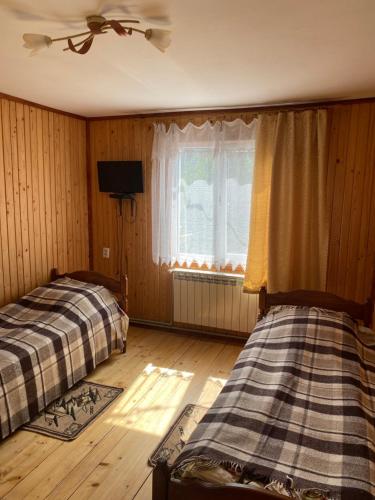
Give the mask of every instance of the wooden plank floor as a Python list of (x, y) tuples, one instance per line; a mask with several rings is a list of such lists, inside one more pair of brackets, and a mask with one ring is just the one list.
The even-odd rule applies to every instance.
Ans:
[(151, 469), (147, 464), (148, 457), (184, 406), (189, 403), (196, 403), (206, 406), (210, 405), (222, 387), (242, 347), (225, 341), (217, 341), (131, 327), (128, 336), (128, 351), (126, 355), (116, 354), (103, 364), (88, 378), (97, 382), (126, 388), (122, 396), (74, 441), (64, 442), (26, 431), (19, 431), (0, 444), (0, 499), (23, 499), (124, 499), (151, 500)]

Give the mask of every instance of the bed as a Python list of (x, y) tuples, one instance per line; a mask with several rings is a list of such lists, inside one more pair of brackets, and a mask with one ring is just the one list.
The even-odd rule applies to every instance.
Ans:
[(127, 286), (125, 278), (117, 281), (93, 272), (82, 271), (61, 275), (54, 269), (51, 274), (51, 282), (39, 287), (22, 297), (16, 302), (0, 308), (0, 439), (4, 439), (21, 426), (33, 418), (49, 404), (64, 394), (68, 389), (95, 369), (97, 365), (105, 360), (117, 349), (124, 352), (126, 343), (127, 317), (125, 312), (126, 306)]
[(369, 327), (373, 312), (372, 300), (360, 304), (326, 293), (306, 291), (271, 294), (262, 289), (259, 297), (260, 311), (259, 321), (241, 353), (225, 386), (212, 406), (199, 424), (173, 466), (169, 468), (165, 460), (160, 460), (153, 472), (153, 500), (219, 500), (228, 498), (238, 500), (260, 500), (289, 497), (302, 499), (325, 498), (334, 500), (371, 499), (375, 496), (375, 359), (375, 338), (369, 329), (359, 329), (358, 322)]

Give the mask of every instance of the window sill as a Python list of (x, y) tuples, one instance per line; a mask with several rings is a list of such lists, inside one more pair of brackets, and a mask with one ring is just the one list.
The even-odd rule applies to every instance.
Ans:
[(213, 271), (210, 270), (192, 269), (181, 267), (176, 267), (169, 270), (170, 273), (174, 273), (178, 272), (179, 273), (183, 272), (184, 273), (198, 274), (207, 275), (216, 275), (228, 277), (239, 278), (244, 278), (244, 273), (231, 273), (224, 271), (217, 270)]

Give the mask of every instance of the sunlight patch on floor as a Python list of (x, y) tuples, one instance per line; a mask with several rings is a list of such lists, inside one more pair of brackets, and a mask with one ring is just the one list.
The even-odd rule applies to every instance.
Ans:
[[(187, 390), (194, 376), (193, 372), (157, 366), (150, 362), (129, 388), (125, 390), (123, 397), (112, 409), (105, 422), (107, 424), (154, 435), (162, 436), (172, 423), (181, 410), (181, 406)], [(134, 397), (139, 396), (141, 390), (144, 395), (134, 409)]]
[(154, 365), (150, 362), (145, 368), (143, 372), (144, 373), (148, 375), (149, 375), (153, 373), (158, 373), (162, 375), (163, 376), (178, 376), (183, 378), (186, 379), (192, 378), (195, 374), (191, 372), (178, 370), (165, 367), (161, 367)]

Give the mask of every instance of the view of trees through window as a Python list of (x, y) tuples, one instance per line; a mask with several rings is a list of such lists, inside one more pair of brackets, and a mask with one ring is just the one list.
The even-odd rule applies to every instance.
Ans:
[[(215, 255), (225, 253), (226, 263), (231, 263), (234, 255), (244, 266), (247, 252), (252, 181), (254, 158), (254, 150), (244, 149), (230, 143), (227, 149), (220, 154), (224, 154), (223, 168), (219, 168), (215, 163), (215, 157), (214, 150), (209, 148), (185, 148), (180, 152), (179, 165), (178, 194), (178, 230), (179, 252), (181, 256), (188, 255), (205, 256), (207, 262), (215, 262)], [(218, 248), (224, 248), (224, 252), (217, 252)]]

